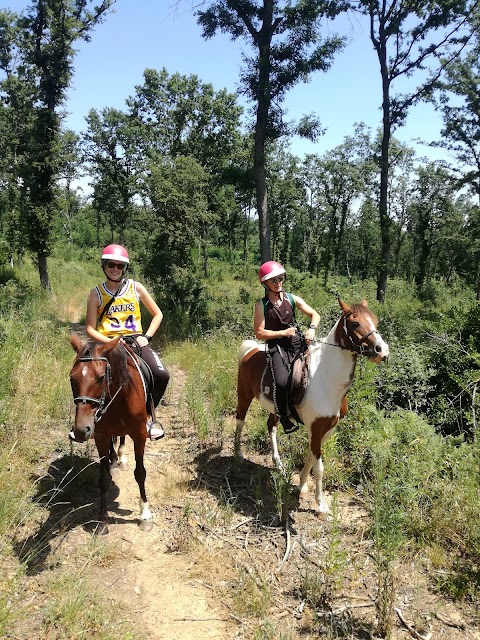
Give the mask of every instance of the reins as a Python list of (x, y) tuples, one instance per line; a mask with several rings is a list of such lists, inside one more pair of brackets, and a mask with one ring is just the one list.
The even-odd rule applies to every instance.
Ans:
[(74, 397), (74, 402), (76, 405), (81, 402), (85, 403), (98, 404), (98, 408), (95, 413), (94, 418), (95, 425), (104, 415), (124, 385), (122, 384), (118, 389), (109, 402), (105, 405), (108, 390), (109, 397), (111, 395), (110, 391), (111, 373), (111, 365), (107, 358), (103, 356), (84, 356), (78, 358), (78, 362), (104, 361), (106, 364), (105, 376), (101, 393), (100, 398), (96, 398), (87, 396), (82, 396)]
[(362, 355), (366, 352), (366, 348), (362, 345), (370, 336), (376, 333), (379, 334), (378, 330), (375, 329), (364, 335), (365, 336), (360, 337), (358, 343), (354, 341), (353, 337), (349, 333), (347, 329), (347, 319), (353, 313), (351, 312), (343, 316), (343, 329), (345, 334), (350, 341), (351, 346), (346, 346), (339, 344), (327, 342), (322, 340), (317, 340), (318, 343), (336, 347), (343, 350), (347, 350), (354, 353), (358, 355)]

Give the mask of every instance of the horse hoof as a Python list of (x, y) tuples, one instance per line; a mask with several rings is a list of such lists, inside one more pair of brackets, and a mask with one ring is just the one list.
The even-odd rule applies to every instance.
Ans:
[(151, 531), (153, 527), (153, 520), (151, 519), (149, 520), (141, 520), (139, 524), (140, 530), (146, 532)]

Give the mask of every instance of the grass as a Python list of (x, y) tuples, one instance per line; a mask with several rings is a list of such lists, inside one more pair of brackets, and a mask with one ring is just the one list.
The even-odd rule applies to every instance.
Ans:
[[(46, 484), (44, 475), (50, 461), (68, 452), (67, 436), (72, 402), (68, 374), (74, 356), (68, 341), (70, 323), (82, 316), (88, 289), (93, 282), (93, 275), (79, 264), (52, 260), (49, 264), (52, 283), (56, 295), (52, 296), (40, 289), (38, 275), (27, 260), (12, 273), (5, 273), (0, 288), (0, 326), (1, 332), (0, 367), (0, 412), (2, 452), (0, 456), (0, 564), (4, 578), (0, 592), (0, 637), (8, 637), (14, 628), (21, 633), (24, 625), (29, 625), (29, 636), (44, 639), (82, 637), (129, 639), (136, 637), (109, 610), (88, 580), (74, 568), (53, 573), (45, 586), (44, 604), (40, 610), (31, 595), (31, 581), (25, 572), (48, 553), (52, 531), (61, 530), (62, 521), (49, 520), (49, 511), (54, 503), (67, 500), (75, 472), (68, 474), (59, 482), (64, 494), (60, 497), (59, 488), (53, 487), (53, 475)], [(99, 548), (87, 550), (83, 566), (107, 561), (104, 551)]]
[[(480, 563), (478, 446), (459, 438), (442, 438), (420, 413), (395, 408), (395, 393), (407, 379), (413, 408), (419, 410), (418, 396), (427, 394), (424, 363), (411, 357), (425, 321), (435, 323), (435, 303), (430, 300), (419, 301), (404, 283), (391, 281), (389, 302), (380, 310), (382, 334), (403, 349), (393, 349), (388, 375), (379, 375), (380, 369), (362, 361), (349, 394), (349, 412), (324, 450), (325, 484), (329, 490), (359, 490), (370, 512), (378, 573), (378, 615), (384, 627), (378, 630), (387, 636), (395, 585), (395, 564), (406, 557), (423, 556), (426, 570), (434, 569), (437, 589), (452, 598), (478, 602), (480, 591), (478, 573), (471, 569)], [(2, 453), (0, 457), (0, 569), (5, 577), (0, 592), (0, 637), (32, 620), (39, 638), (95, 637), (129, 639), (128, 623), (118, 625), (80, 565), (53, 571), (45, 586), (45, 600), (39, 612), (28, 599), (27, 559), (22, 563), (14, 546), (30, 531), (39, 531), (55, 494), (46, 494), (36, 481), (58, 455), (67, 458), (68, 446), (66, 438), (72, 407), (68, 373), (74, 356), (68, 341), (71, 322), (83, 319), (87, 291), (99, 280), (99, 268), (74, 259), (68, 263), (53, 258), (50, 273), (56, 297), (47, 296), (38, 286), (38, 275), (27, 262), (19, 269), (2, 271), (0, 279), (0, 416)], [(166, 346), (166, 360), (181, 368), (187, 374), (178, 419), (195, 426), (200, 446), (224, 446), (232, 437), (238, 350), (243, 335), (252, 335), (248, 324), (254, 295), (238, 280), (233, 291), (235, 305), (229, 301), (229, 278), (224, 275), (212, 313), (220, 320), (224, 309), (241, 306), (237, 317), (213, 334)], [(230, 526), (236, 507), (233, 496), (220, 492), (215, 503), (188, 501), (189, 476), (181, 474), (163, 481), (161, 491), (186, 503), (179, 515), (172, 548), (184, 552), (200, 549), (191, 534), (201, 525), (214, 529)], [(273, 596), (267, 579), (240, 565), (232, 579), (236, 587), (235, 611), (256, 622), (257, 639), (286, 637), (268, 618)], [(322, 574), (309, 567), (302, 588), (311, 603), (333, 602), (342, 583), (343, 558), (335, 512)], [(338, 302), (312, 279), (292, 276), (291, 287), (322, 311), (322, 334), (338, 315)], [(255, 401), (250, 408), (244, 433), (244, 445), (261, 455), (270, 451), (265, 413)], [(62, 501), (74, 502), (75, 494), (97, 481), (96, 469), (78, 455), (72, 472), (63, 482)], [(289, 438), (278, 435), (282, 457), (298, 470), (303, 465), (307, 443), (304, 429)], [(348, 301), (375, 297), (372, 283), (351, 284), (339, 281), (340, 294)], [(258, 513), (275, 507), (265, 503), (264, 479), (253, 475), (248, 490)], [(89, 566), (109, 566), (112, 550), (102, 545), (91, 545), (83, 561)], [(283, 513), (288, 500), (288, 484), (273, 479), (278, 512)], [(430, 295), (438, 298), (439, 328), (449, 312), (447, 299), (434, 290)], [(377, 404), (382, 385), (389, 406), (387, 413)], [(214, 550), (202, 549), (208, 566), (215, 567)], [(451, 305), (465, 303), (465, 292), (457, 291)]]

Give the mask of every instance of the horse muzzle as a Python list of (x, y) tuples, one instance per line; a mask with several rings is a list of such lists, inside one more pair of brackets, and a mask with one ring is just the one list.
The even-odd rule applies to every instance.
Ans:
[(82, 443), (86, 442), (93, 436), (95, 428), (95, 421), (96, 409), (90, 405), (82, 403), (77, 405), (77, 409), (73, 428), (69, 435), (70, 440), (75, 442)]
[(88, 441), (93, 436), (94, 432), (94, 428), (88, 426), (81, 428), (75, 427), (70, 431), (69, 436), (70, 441), (78, 443), (83, 443)]
[(377, 343), (371, 348), (367, 354), (368, 359), (372, 362), (378, 364), (388, 359), (389, 353), (389, 349), (387, 344), (383, 342), (384, 343)]

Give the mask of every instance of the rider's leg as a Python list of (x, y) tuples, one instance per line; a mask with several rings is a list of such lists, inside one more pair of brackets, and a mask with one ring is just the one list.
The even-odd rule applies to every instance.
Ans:
[[(164, 394), (169, 381), (170, 376), (168, 371), (164, 366), (156, 352), (149, 345), (142, 348), (142, 356), (149, 366), (152, 371), (154, 380), (153, 399), (154, 406), (157, 407)], [(154, 423), (150, 420), (148, 425), (149, 435), (152, 440), (156, 440), (164, 436), (164, 430), (159, 420)]]
[(292, 422), (288, 416), (288, 386), (289, 372), (286, 361), (286, 354), (282, 354), (279, 347), (276, 346), (268, 350), (268, 357), (271, 369), (273, 380), (273, 398), (276, 411), (285, 433), (289, 434), (295, 431), (300, 427)]

